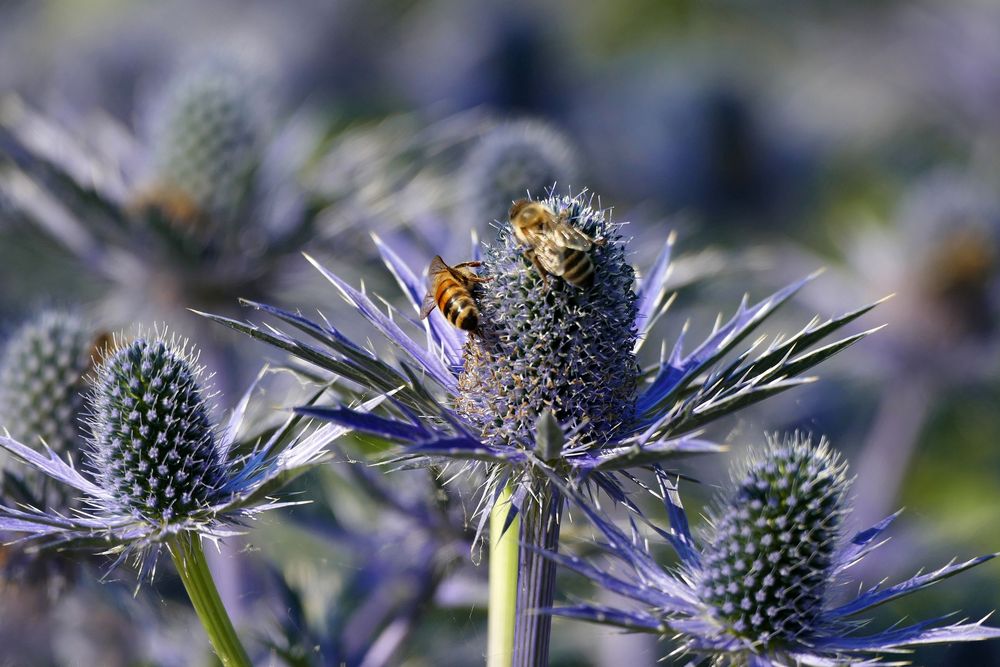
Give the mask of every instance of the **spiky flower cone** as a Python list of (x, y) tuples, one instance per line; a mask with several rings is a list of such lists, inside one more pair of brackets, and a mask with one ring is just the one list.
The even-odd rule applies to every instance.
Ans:
[(605, 243), (588, 251), (595, 269), (594, 284), (584, 290), (552, 275), (546, 283), (524, 255), (525, 250), (507, 227), (485, 257), (481, 274), (491, 279), (477, 294), (481, 322), (479, 335), (471, 336), (466, 344), (457, 405), (459, 412), (482, 430), (484, 438), (499, 445), (534, 447), (536, 422), (543, 411), (549, 410), (566, 430), (579, 429), (579, 441), (602, 446), (621, 422), (633, 415), (638, 367), (633, 350), (636, 339), (636, 298), (633, 291), (634, 271), (627, 261), (618, 227), (580, 197), (554, 197), (544, 201), (554, 212), (569, 211), (568, 221), (593, 238), (603, 238)]
[(218, 498), (219, 490), (226, 473), (209, 418), (207, 401), (198, 383), (200, 370), (182, 347), (173, 347), (161, 340), (138, 339), (119, 350), (98, 368), (98, 378), (93, 396), (92, 437), (92, 462), (101, 484), (127, 511), (153, 522), (181, 520), (194, 511), (209, 506)]
[(823, 442), (814, 447), (796, 438), (780, 443), (772, 440), (763, 452), (751, 459), (742, 475), (735, 478), (736, 490), (715, 514), (697, 588), (700, 598), (709, 605), (712, 619), (734, 635), (768, 650), (792, 644), (798, 637), (816, 634), (838, 545), (847, 487), (846, 464)]
[(79, 449), (79, 423), (83, 408), (84, 376), (90, 366), (94, 332), (79, 315), (58, 311), (46, 311), (16, 330), (5, 345), (0, 360), (0, 427), (8, 430), (15, 439), (36, 446), (43, 442), (61, 455)]

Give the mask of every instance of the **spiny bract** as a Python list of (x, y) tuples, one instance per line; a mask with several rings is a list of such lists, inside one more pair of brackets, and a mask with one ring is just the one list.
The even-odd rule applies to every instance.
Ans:
[(709, 605), (712, 617), (730, 632), (764, 646), (816, 630), (837, 547), (846, 484), (845, 467), (823, 441), (817, 448), (795, 439), (781, 444), (774, 442), (757, 458), (751, 459), (744, 473), (737, 479), (735, 492), (721, 505), (706, 536), (708, 545), (697, 585), (699, 597)]
[(566, 429), (580, 428), (580, 441), (603, 445), (619, 423), (630, 418), (634, 410), (638, 367), (633, 351), (637, 334), (633, 268), (627, 263), (619, 226), (611, 222), (604, 211), (595, 210), (581, 197), (551, 197), (543, 202), (556, 213), (568, 212), (567, 221), (593, 238), (604, 238), (606, 243), (589, 250), (595, 269), (595, 283), (588, 289), (581, 289), (551, 275), (545, 283), (508, 227), (504, 229), (486, 255), (480, 275), (491, 279), (479, 287), (480, 332), (466, 341), (463, 371), (458, 380), (457, 411), (480, 429), (484, 440), (494, 445), (533, 446), (535, 425), (542, 411), (549, 410)]
[(205, 397), (198, 383), (200, 371), (182, 347), (169, 346), (162, 340), (148, 341), (140, 338), (121, 348), (98, 369), (96, 386), (93, 393), (92, 438), (92, 463), (102, 487), (126, 509), (139, 516), (156, 521), (169, 521), (174, 517), (183, 517), (214, 502), (224, 478), (224, 471)]
[(70, 312), (44, 311), (34, 319), (22, 325), (9, 339), (0, 358), (0, 429), (7, 429), (14, 438), (34, 446), (43, 441), (55, 451), (63, 454), (77, 450), (79, 445), (79, 422), (83, 408), (84, 377), (91, 363), (91, 350), (95, 334), (81, 316)]

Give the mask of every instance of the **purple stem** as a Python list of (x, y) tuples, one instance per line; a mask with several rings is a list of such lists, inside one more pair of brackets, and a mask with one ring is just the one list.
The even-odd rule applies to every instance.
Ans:
[(548, 664), (551, 629), (551, 617), (547, 614), (538, 614), (533, 610), (553, 607), (555, 588), (556, 564), (536, 551), (524, 547), (531, 546), (553, 552), (558, 551), (559, 537), (563, 504), (561, 495), (547, 480), (537, 479), (532, 482), (532, 488), (521, 514), (521, 546), (519, 556), (518, 584), (512, 667), (534, 667)]

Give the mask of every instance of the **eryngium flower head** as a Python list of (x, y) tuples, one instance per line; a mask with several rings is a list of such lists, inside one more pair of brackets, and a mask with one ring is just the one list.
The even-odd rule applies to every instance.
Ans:
[(95, 335), (93, 330), (79, 314), (48, 309), (22, 325), (7, 340), (0, 358), (0, 427), (5, 428), (13, 438), (37, 446), (42, 442), (60, 454), (77, 452), (80, 442), (79, 422), (83, 407), (84, 377), (90, 366)]
[(260, 156), (265, 128), (252, 77), (234, 66), (221, 63), (211, 63), (184, 72), (166, 86), (152, 110), (152, 157), (156, 190), (177, 208), (185, 201), (201, 214), (216, 222), (234, 223), (250, 187), (249, 182)]
[(793, 440), (780, 444), (773, 442), (762, 454), (748, 462), (745, 471), (734, 479), (736, 490), (720, 504), (706, 534), (707, 547), (696, 584), (697, 596), (709, 606), (711, 616), (732, 634), (765, 648), (820, 631), (823, 604), (838, 544), (843, 500), (847, 488), (846, 467), (824, 442), (814, 448), (807, 442)]
[(848, 603), (835, 604), (828, 593), (835, 584), (843, 583), (843, 572), (885, 541), (880, 538), (896, 514), (845, 541), (841, 539), (841, 524), (848, 511), (846, 465), (823, 441), (817, 447), (798, 435), (784, 440), (773, 439), (733, 476), (734, 488), (720, 500), (699, 547), (690, 532), (676, 489), (663, 471), (657, 471), (672, 528), (659, 532), (675, 550), (682, 563), (676, 572), (660, 567), (634, 529), (630, 538), (591, 507), (581, 506), (607, 539), (611, 556), (626, 565), (626, 573), (613, 573), (573, 557), (550, 554), (549, 558), (642, 605), (639, 611), (586, 604), (547, 610), (555, 614), (670, 636), (681, 644), (679, 651), (711, 657), (714, 664), (782, 665), (786, 664), (831, 665), (865, 663), (878, 654), (899, 652), (916, 645), (999, 638), (1000, 629), (964, 622), (941, 626), (938, 618), (863, 636), (856, 633), (866, 623), (857, 615), (991, 559), (993, 555), (950, 564), (892, 586), (868, 588)]
[(0, 437), (0, 447), (22, 462), (76, 491), (88, 511), (68, 514), (56, 508), (0, 506), (0, 531), (16, 532), (43, 546), (61, 546), (73, 542), (99, 540), (126, 556), (185, 531), (215, 538), (233, 535), (244, 519), (280, 505), (272, 496), (283, 484), (324, 458), (326, 444), (347, 431), (330, 425), (315, 429), (296, 428), (301, 418), (291, 417), (268, 438), (255, 444), (236, 440), (254, 385), (248, 391), (223, 430), (212, 425), (200, 366), (184, 341), (157, 336), (118, 343), (98, 369), (89, 406), (91, 413), (90, 441), (83, 472), (50, 451), (39, 452), (11, 438)]
[(139, 339), (119, 350), (99, 368), (92, 399), (92, 466), (102, 487), (128, 511), (147, 520), (168, 522), (176, 516), (185, 516), (211, 505), (217, 498), (226, 477), (224, 454), (220, 452), (215, 430), (209, 419), (209, 407), (198, 381), (201, 371), (183, 347), (169, 347), (165, 341)]
[(455, 408), (492, 446), (533, 446), (536, 422), (543, 410), (549, 410), (564, 428), (578, 432), (581, 441), (602, 446), (609, 441), (614, 430), (633, 415), (636, 396), (638, 368), (635, 356), (637, 301), (633, 290), (634, 272), (626, 260), (620, 225), (610, 222), (604, 211), (594, 210), (582, 198), (552, 197), (544, 202), (556, 214), (566, 213), (568, 223), (595, 239), (604, 239), (604, 245), (593, 248), (589, 254), (594, 267), (594, 284), (584, 290), (554, 276), (544, 280), (525, 257), (525, 249), (506, 226), (485, 256), (481, 273), (491, 279), (480, 286), (477, 298), (481, 324), (478, 335), (467, 337)]
[(464, 161), (459, 189), (462, 203), (460, 214), (473, 220), (477, 223), (504, 219), (512, 202), (529, 196), (540, 197), (557, 183), (570, 186), (579, 175), (576, 151), (568, 138), (557, 129), (543, 122), (534, 120), (521, 120), (501, 124), (491, 129), (470, 151)]
[[(555, 212), (567, 211), (567, 224), (606, 239), (587, 251), (596, 276), (592, 287), (580, 288), (551, 275), (545, 283), (507, 228), (487, 251), (479, 276), (491, 280), (473, 291), (481, 309), (480, 330), (469, 337), (449, 324), (436, 308), (423, 323), (426, 344), (403, 331), (409, 319), (391, 309), (387, 315), (367, 295), (312, 261), (319, 270), (364, 317), (410, 358), (398, 368), (350, 340), (328, 322), (314, 323), (297, 314), (254, 302), (250, 304), (315, 339), (303, 342), (282, 332), (209, 314), (212, 319), (276, 346), (388, 399), (380, 415), (363, 414), (344, 406), (300, 409), (301, 413), (339, 423), (404, 444), (401, 458), (428, 462), (446, 459), (486, 463), (489, 477), (481, 513), (482, 527), (505, 483), (513, 484), (515, 510), (531, 498), (527, 487), (543, 473), (593, 485), (627, 503), (619, 482), (631, 476), (624, 469), (646, 467), (685, 455), (720, 451), (718, 445), (696, 436), (704, 424), (802, 382), (797, 376), (865, 335), (860, 333), (813, 350), (818, 341), (869, 310), (870, 306), (825, 322), (814, 321), (797, 334), (760, 348), (754, 357), (748, 349), (727, 362), (720, 361), (806, 282), (797, 283), (752, 306), (744, 301), (729, 321), (718, 324), (706, 341), (686, 352), (683, 337), (655, 368), (640, 378), (635, 357), (668, 303), (665, 293), (672, 239), (668, 239), (657, 261), (635, 289), (618, 227), (584, 195), (544, 199)], [(410, 301), (414, 313), (418, 313), (429, 285), (378, 238), (383, 257)]]

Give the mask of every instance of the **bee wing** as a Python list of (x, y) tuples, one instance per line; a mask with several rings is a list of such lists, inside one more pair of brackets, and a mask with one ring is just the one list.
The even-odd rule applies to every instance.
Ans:
[(549, 238), (535, 247), (535, 256), (546, 272), (556, 276), (561, 276), (564, 272), (564, 261), (566, 250), (552, 242)]
[(576, 250), (587, 251), (592, 247), (593, 243), (591, 238), (581, 231), (563, 221), (559, 221), (550, 229), (550, 235), (555, 243), (565, 248)]
[(420, 309), (420, 319), (422, 320), (427, 318), (436, 306), (436, 301), (433, 292), (428, 292), (425, 296)]
[(445, 263), (441, 257), (438, 255), (432, 259), (428, 269), (428, 278), (432, 281), (437, 274), (443, 271), (449, 271), (450, 267)]

